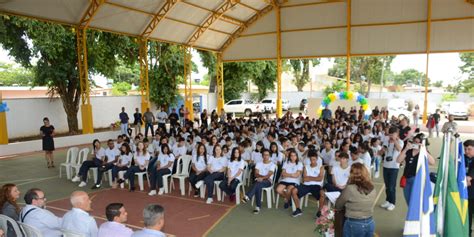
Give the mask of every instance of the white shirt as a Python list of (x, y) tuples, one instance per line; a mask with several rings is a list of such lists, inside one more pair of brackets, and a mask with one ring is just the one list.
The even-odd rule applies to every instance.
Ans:
[(101, 147), (100, 149), (95, 152), (95, 158), (101, 160), (105, 155), (105, 149)]
[(128, 237), (132, 236), (133, 232), (132, 230), (121, 223), (110, 221), (109, 221), (100, 225), (99, 231), (98, 232), (98, 236), (101, 237)]
[(114, 146), (116, 150), (117, 148), (119, 151), (121, 147), (124, 143), (123, 142), (121, 143), (114, 142)]
[(107, 163), (114, 163), (116, 157), (120, 155), (120, 151), (114, 147), (113, 149), (107, 148), (105, 151), (105, 155)]
[[(45, 209), (32, 205), (27, 205), (23, 207), (20, 213), (20, 222), (23, 218), (23, 223), (30, 225), (37, 228), (41, 232), (43, 236), (54, 237), (61, 237), (62, 235), (61, 231), (60, 231), (62, 223), (62, 218), (57, 217), (51, 212)], [(25, 215), (30, 209), (35, 209), (31, 211), (25, 216)]]
[[(162, 154), (158, 155), (158, 158), (157, 158), (160, 163), (160, 167), (158, 168), (161, 168), (167, 165), (168, 165), (169, 162), (174, 162), (175, 158), (173, 154), (172, 153), (170, 154), (166, 154), (168, 155)], [(173, 167), (173, 165), (167, 168), (171, 171)]]
[(155, 230), (144, 228), (144, 229), (134, 232), (135, 233), (131, 236), (134, 237), (166, 237), (166, 236), (163, 232)]
[[(318, 164), (314, 167), (311, 167), (311, 165), (308, 165), (304, 167), (304, 168), (306, 172), (306, 176), (309, 177), (318, 177), (320, 173), (321, 166), (322, 165)], [(320, 180), (322, 181), (306, 181), (305, 180), (304, 185), (318, 185), (322, 186), (322, 182), (324, 181)]]
[(227, 164), (228, 162), (226, 158), (222, 156), (223, 157), (215, 158), (214, 156), (210, 156), (209, 160), (208, 158), (208, 163), (212, 172), (215, 172), (225, 167), (227, 167)]
[(175, 157), (182, 156), (186, 155), (186, 150), (187, 152), (186, 146), (179, 147), (178, 144), (175, 144), (175, 146), (173, 146), (173, 155), (174, 153)]
[[(300, 162), (296, 163), (286, 162), (283, 165), (282, 170), (286, 170), (284, 171), (288, 174), (294, 174), (298, 172), (303, 170), (303, 164)], [(282, 178), (281, 181), (291, 183), (300, 184), (301, 177), (294, 178), (292, 177), (284, 177), (286, 178)]]
[(63, 220), (61, 228), (64, 229), (79, 233), (81, 233), (86, 237), (98, 237), (98, 230), (97, 225), (95, 219), (86, 212), (77, 208), (73, 208), (63, 216)]
[(371, 162), (372, 160), (370, 155), (369, 152), (367, 152), (363, 153), (360, 157), (360, 158), (363, 162), (363, 163), (366, 167), (370, 174), (371, 168), (370, 170), (371, 164)]
[(240, 171), (238, 170), (242, 170), (241, 174), (235, 178), (238, 179), (240, 182), (242, 179), (242, 177), (245, 166), (245, 161), (241, 160), (241, 161), (234, 160), (234, 161), (228, 163), (228, 169), (230, 170), (230, 174), (232, 178), (233, 177)]
[(269, 177), (269, 181), (272, 182), (273, 182), (273, 177), (275, 174), (276, 165), (272, 162), (270, 162), (266, 164), (263, 162), (259, 163), (258, 163), (255, 168), (256, 169), (258, 170), (260, 175), (263, 176), (269, 175), (268, 174), (269, 172), (273, 172), (273, 174)]
[(256, 151), (253, 151), (251, 156), (251, 160), (256, 164), (262, 162), (263, 162), (263, 158), (261, 153)]
[(206, 169), (207, 165), (206, 165), (204, 156), (199, 156), (199, 160), (197, 157), (197, 155), (196, 155), (192, 157), (192, 162), (197, 170), (200, 171), (204, 171)]
[[(387, 140), (384, 144), (387, 148), (387, 153), (386, 151), (385, 158), (383, 163), (383, 167), (386, 168), (388, 168), (399, 169), (400, 165), (396, 160), (400, 153), (395, 147), (395, 143), (391, 143)], [(404, 143), (400, 138), (398, 141), (401, 148), (403, 148), (404, 144)], [(388, 161), (387, 158), (390, 157), (392, 158), (391, 161)]]
[(351, 166), (349, 164), (346, 169), (344, 169), (339, 165), (335, 165), (332, 169), (332, 173), (334, 177), (336, 184), (337, 185), (342, 186), (347, 184), (348, 179), (350, 175)]
[(283, 161), (283, 154), (279, 152), (277, 154), (273, 153), (275, 154), (272, 154), (270, 158), (273, 163), (276, 164), (280, 163), (280, 165)]
[(125, 165), (130, 166), (131, 162), (133, 158), (133, 153), (131, 153), (127, 154), (129, 155), (125, 154), (119, 156), (119, 161), (118, 163), (122, 165)]
[(329, 164), (331, 163), (331, 160), (335, 160), (335, 151), (334, 149), (330, 149), (328, 152), (326, 149), (324, 149), (320, 152), (320, 156), (322, 157), (324, 164), (328, 165)]
[[(309, 166), (311, 163), (311, 161), (309, 157), (307, 159), (306, 157), (303, 161), (303, 165), (305, 166)], [(322, 158), (318, 158), (317, 160), (317, 164), (320, 165), (324, 164), (323, 163)]]
[(250, 152), (246, 150), (241, 154), (241, 159), (245, 161), (247, 161), (251, 160), (252, 157), (251, 152)]
[(168, 116), (166, 112), (162, 111), (161, 111), (157, 113), (157, 122), (160, 123), (166, 123), (166, 119)]
[(135, 158), (136, 164), (134, 165), (145, 166), (146, 162), (150, 160), (150, 154), (147, 153), (139, 155), (136, 152), (135, 154)]

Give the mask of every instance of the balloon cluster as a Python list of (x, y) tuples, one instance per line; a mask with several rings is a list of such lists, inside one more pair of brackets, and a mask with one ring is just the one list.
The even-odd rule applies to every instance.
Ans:
[(318, 116), (321, 116), (324, 108), (328, 107), (329, 104), (333, 102), (337, 99), (344, 100), (354, 100), (359, 103), (364, 111), (364, 119), (368, 119), (370, 115), (371, 111), (366, 97), (357, 92), (347, 91), (343, 91), (341, 92), (335, 92), (331, 93), (325, 97), (322, 101), (320, 106), (317, 112)]
[(6, 102), (2, 102), (0, 105), (0, 112), (5, 112), (9, 111), (9, 107), (8, 109)]

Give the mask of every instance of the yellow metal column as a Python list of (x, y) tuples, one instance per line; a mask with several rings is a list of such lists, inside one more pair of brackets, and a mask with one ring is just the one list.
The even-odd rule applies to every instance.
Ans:
[(76, 30), (77, 45), (78, 65), (80, 81), (81, 97), (81, 113), (83, 134), (90, 134), (94, 132), (93, 124), (92, 107), (90, 101), (90, 88), (88, 74), (87, 52), (86, 39), (86, 29), (79, 26)]
[(428, 97), (428, 88), (429, 82), (428, 84), (429, 76), (428, 78), (429, 70), (429, 59), (431, 38), (431, 16), (432, 0), (428, 0), (427, 13), (427, 21), (426, 42), (426, 63), (425, 84), (424, 105), (422, 120), (424, 125), (425, 123), (426, 125), (427, 117)]
[(281, 78), (282, 71), (281, 46), (281, 17), (280, 6), (277, 5), (275, 6), (276, 14), (277, 37), (277, 99), (276, 114), (277, 118), (281, 118), (283, 114), (282, 111), (282, 92), (281, 83), (282, 85)]
[(140, 85), (141, 105), (141, 109), (142, 113), (146, 112), (147, 108), (149, 108), (149, 88), (148, 67), (148, 43), (147, 39), (143, 38), (141, 38), (139, 42), (139, 53), (140, 75)]
[(346, 43), (347, 43), (346, 50), (347, 50), (346, 55), (347, 60), (346, 71), (346, 90), (348, 91), (350, 90), (351, 72), (351, 0), (347, 0), (347, 31), (346, 38), (347, 36)]
[[(7, 126), (6, 111), (2, 112), (0, 112), (0, 144), (8, 144), (8, 133)], [(2, 94), (0, 91), (0, 104), (2, 104)]]
[(185, 108), (187, 108), (189, 115), (188, 114), (188, 119), (192, 121), (194, 120), (193, 101), (192, 85), (191, 74), (192, 68), (191, 59), (192, 57), (191, 52), (191, 48), (189, 47), (183, 47), (184, 55), (184, 77), (183, 75), (185, 86)]
[(218, 115), (221, 115), (221, 112), (224, 107), (224, 85), (223, 66), (222, 55), (221, 53), (217, 53), (216, 73), (217, 91), (217, 111)]

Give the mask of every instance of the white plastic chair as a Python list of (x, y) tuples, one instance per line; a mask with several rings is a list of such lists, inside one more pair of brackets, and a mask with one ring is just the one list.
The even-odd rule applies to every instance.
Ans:
[[(278, 168), (277, 166), (274, 170), (273, 175), (273, 181), (270, 187), (264, 188), (262, 190), (262, 201), (263, 199), (263, 194), (266, 194), (267, 200), (267, 207), (270, 209), (272, 206), (272, 202), (274, 202), (275, 198), (274, 185), (276, 181), (276, 175)], [(252, 206), (254, 205), (254, 201), (255, 197), (256, 196), (252, 197)]]
[(61, 231), (63, 235), (63, 237), (87, 237), (84, 234), (75, 232), (73, 231), (62, 229)]
[[(246, 164), (243, 171), (241, 175), (241, 178), (242, 182), (239, 182), (239, 183), (236, 188), (235, 193), (235, 197), (236, 195), (235, 201), (236, 205), (240, 205), (241, 193), (244, 194), (245, 194), (245, 188), (243, 184), (243, 183), (245, 179), (245, 174), (246, 176), (245, 169), (249, 166)], [(225, 199), (226, 192), (222, 191), (221, 199), (222, 203)], [(218, 190), (220, 191), (220, 187)]]
[(190, 169), (190, 165), (192, 157), (189, 155), (184, 155), (177, 160), (177, 171), (175, 174), (171, 175), (170, 183), (169, 188), (170, 186), (170, 191), (174, 188), (174, 184), (173, 179), (178, 179), (179, 181), (179, 186), (181, 193), (182, 196), (186, 195), (185, 194), (185, 179), (189, 177)]
[[(103, 177), (104, 179), (109, 181), (109, 185), (111, 186), (113, 185), (112, 178), (112, 169), (110, 169), (103, 173)], [(94, 183), (96, 183), (98, 178), (98, 169), (97, 167), (93, 167), (88, 170), (93, 172)]]
[(18, 222), (18, 223), (20, 227), (23, 231), (24, 234), (28, 237), (43, 237), (43, 236), (40, 230), (35, 227), (32, 226), (24, 223)]
[(66, 162), (60, 164), (59, 171), (59, 178), (63, 177), (62, 176), (62, 167), (64, 167), (66, 171), (66, 175), (68, 180), (70, 180), (72, 176), (71, 175), (71, 167), (72, 165), (77, 163), (77, 159), (79, 151), (79, 148), (77, 147), (72, 147), (68, 149), (67, 154)]
[[(172, 178), (169, 177), (172, 177), (173, 173), (169, 173), (171, 174), (166, 174), (162, 176), (162, 180), (163, 186), (162, 188), (164, 189), (164, 193), (169, 193), (170, 189), (169, 191), (168, 179), (170, 179), (169, 183), (170, 182), (172, 181)], [(178, 167), (177, 168), (179, 167), (179, 161), (180, 159), (176, 160), (178, 161), (175, 160), (171, 166), (172, 167), (174, 166), (174, 162), (178, 162), (177, 165)], [(176, 174), (177, 172), (177, 170), (176, 169)]]
[[(124, 175), (126, 172), (124, 169), (123, 171), (119, 171), (118, 174), (118, 179), (120, 179), (124, 180)], [(124, 183), (122, 183), (120, 184), (120, 188), (124, 189), (122, 188), (124, 188)], [(125, 179), (125, 183), (128, 183), (128, 179)]]
[(138, 180), (140, 191), (143, 191), (144, 189), (144, 177), (146, 174), (148, 185), (149, 187), (150, 185), (149, 178), (147, 172), (148, 171), (143, 171), (145, 172), (138, 172), (134, 174), (138, 177)]
[(72, 178), (76, 173), (76, 176), (79, 172), (81, 166), (84, 161), (86, 161), (90, 150), (88, 149), (90, 148), (84, 148), (80, 150), (78, 154), (76, 163), (71, 165), (71, 171), (75, 171), (70, 173)]
[(6, 236), (7, 236), (8, 228), (8, 224), (9, 224), (13, 227), (14, 233), (15, 231), (16, 236), (23, 236), (22, 232), (19, 225), (18, 224), (15, 220), (5, 215), (0, 214), (0, 229), (4, 230)]

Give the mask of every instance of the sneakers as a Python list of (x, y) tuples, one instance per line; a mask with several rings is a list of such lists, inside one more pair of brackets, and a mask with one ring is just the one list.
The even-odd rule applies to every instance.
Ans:
[(124, 179), (120, 179), (116, 182), (119, 184), (121, 184), (125, 182), (125, 180)]
[(374, 178), (379, 178), (380, 177), (380, 173), (378, 170), (376, 173), (375, 171)]
[(152, 190), (147, 194), (150, 196), (155, 196), (157, 194), (156, 190)]
[(98, 189), (102, 186), (100, 185), (96, 185), (98, 184), (94, 185), (91, 189)]
[(206, 203), (207, 204), (211, 204), (213, 201), (213, 199), (211, 198), (207, 198)]
[(388, 208), (390, 205), (391, 204), (387, 201), (384, 202), (384, 203), (379, 206), (383, 208)]
[(300, 208), (297, 208), (292, 214), (293, 217), (297, 217), (303, 214), (302, 213), (302, 212)]
[(250, 200), (248, 196), (246, 194), (242, 199), (241, 201), (244, 203), (246, 203)]
[(83, 181), (77, 186), (80, 187), (84, 187), (88, 184), (87, 183)]
[(197, 189), (199, 189), (204, 183), (202, 180), (200, 181), (198, 181), (195, 186), (196, 186)]
[(252, 212), (255, 214), (259, 214), (260, 212), (260, 208), (259, 207), (255, 207), (254, 211)]
[(389, 211), (393, 211), (395, 209), (395, 205), (394, 204), (390, 204), (386, 209)]
[(71, 181), (74, 182), (79, 182), (81, 180), (79, 176), (76, 176), (72, 178)]
[(164, 188), (160, 188), (158, 194), (159, 195), (163, 195), (164, 191)]
[(199, 192), (200, 191), (196, 190), (194, 192), (194, 197), (199, 197)]
[(287, 209), (292, 206), (292, 205), (291, 201), (287, 201), (289, 202), (285, 202), (284, 205), (284, 209)]

